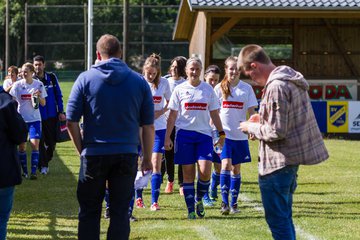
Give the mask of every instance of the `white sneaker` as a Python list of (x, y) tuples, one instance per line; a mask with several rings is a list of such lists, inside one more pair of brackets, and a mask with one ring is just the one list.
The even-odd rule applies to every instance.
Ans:
[(48, 167), (42, 167), (40, 173), (44, 175), (46, 175), (48, 172)]

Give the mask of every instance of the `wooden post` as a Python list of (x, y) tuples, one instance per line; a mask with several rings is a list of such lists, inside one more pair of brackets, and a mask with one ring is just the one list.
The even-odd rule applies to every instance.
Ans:
[(25, 22), (24, 27), (25, 25), (24, 36), (24, 62), (26, 62), (28, 58), (27, 54), (28, 52), (28, 5), (27, 0), (25, 0), (25, 14), (24, 18)]
[(10, 57), (9, 50), (9, 0), (6, 0), (6, 13), (5, 34), (5, 65), (4, 72), (5, 70), (5, 75), (7, 74), (7, 70), (9, 66), (9, 55)]
[(127, 54), (128, 46), (128, 20), (129, 4), (129, 0), (124, 0), (123, 3), (123, 40), (123, 47), (122, 58), (125, 63), (128, 61), (128, 52)]

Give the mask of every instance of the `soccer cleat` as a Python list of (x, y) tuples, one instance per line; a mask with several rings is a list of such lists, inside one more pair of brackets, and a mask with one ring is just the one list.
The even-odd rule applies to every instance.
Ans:
[(131, 222), (135, 222), (139, 220), (138, 219), (132, 215), (129, 217), (129, 221)]
[(44, 175), (47, 175), (48, 172), (48, 168), (46, 167), (41, 167), (41, 169), (40, 173)]
[(166, 188), (165, 189), (165, 193), (173, 193), (173, 187), (174, 183), (172, 182), (167, 182)]
[(104, 214), (104, 218), (106, 219), (110, 219), (110, 215), (109, 208), (106, 208)]
[(188, 219), (192, 220), (196, 219), (196, 215), (195, 212), (192, 212), (188, 214)]
[(214, 205), (214, 203), (206, 194), (203, 199), (203, 205), (206, 207), (213, 207)]
[(179, 191), (179, 193), (182, 197), (184, 194), (183, 186), (180, 186)]
[(145, 206), (143, 202), (143, 199), (141, 198), (137, 198), (136, 201), (136, 207), (139, 208), (145, 208)]
[(221, 210), (220, 211), (222, 215), (229, 215), (230, 209), (228, 205), (226, 205), (223, 201), (221, 205)]
[(239, 208), (238, 210), (238, 205), (236, 202), (234, 205), (230, 207), (230, 214), (236, 214), (240, 212)]
[(37, 174), (36, 173), (32, 173), (30, 176), (30, 180), (36, 180), (37, 178)]
[(152, 211), (156, 211), (160, 210), (160, 208), (158, 204), (158, 203), (155, 202), (151, 205), (150, 210)]
[(204, 207), (202, 200), (197, 202), (196, 203), (196, 213), (199, 218), (203, 218), (205, 216), (205, 212)]
[(29, 178), (28, 174), (27, 173), (23, 173), (22, 176), (23, 177), (27, 179)]
[(217, 201), (218, 198), (217, 191), (210, 190), (210, 192), (209, 196), (212, 201)]

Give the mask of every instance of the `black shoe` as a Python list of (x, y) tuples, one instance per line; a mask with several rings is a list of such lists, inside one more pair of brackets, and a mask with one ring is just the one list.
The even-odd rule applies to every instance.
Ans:
[(36, 173), (32, 173), (30, 176), (30, 180), (37, 180), (37, 174)]
[(131, 222), (135, 222), (139, 220), (138, 219), (132, 215), (129, 217), (129, 221)]
[(104, 215), (105, 220), (106, 219), (110, 219), (110, 215), (109, 208), (106, 208)]

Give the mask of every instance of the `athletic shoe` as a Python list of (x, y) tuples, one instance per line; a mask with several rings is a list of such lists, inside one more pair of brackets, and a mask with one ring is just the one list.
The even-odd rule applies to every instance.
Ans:
[(40, 173), (44, 175), (46, 175), (48, 172), (48, 168), (46, 167), (41, 167), (41, 169)]
[(145, 208), (145, 206), (143, 202), (143, 199), (141, 198), (137, 198), (136, 201), (136, 207), (139, 208)]
[(37, 174), (36, 173), (32, 173), (30, 176), (30, 180), (36, 180), (37, 178)]
[(192, 212), (188, 214), (188, 219), (192, 220), (196, 219), (196, 215), (195, 212)]
[(212, 201), (217, 201), (218, 198), (217, 191), (210, 190), (209, 196)]
[(23, 173), (22, 176), (23, 177), (27, 179), (29, 178), (28, 174), (27, 173)]
[(223, 201), (221, 205), (221, 210), (220, 211), (222, 215), (229, 215), (230, 209), (228, 205), (226, 205)]
[(236, 202), (234, 205), (230, 207), (230, 214), (236, 214), (240, 212), (239, 208), (238, 210), (238, 205)]
[(184, 195), (184, 191), (182, 186), (181, 185), (179, 189), (179, 193), (182, 197)]
[(204, 196), (203, 201), (203, 205), (206, 207), (213, 207), (214, 206), (214, 202), (207, 196)]
[(156, 202), (152, 204), (150, 208), (151, 211), (156, 211), (160, 210), (160, 208), (158, 204), (158, 202), (157, 204)]
[(132, 215), (129, 217), (129, 221), (131, 222), (135, 222), (139, 220), (138, 219)]
[(110, 219), (110, 215), (109, 208), (106, 208), (104, 214), (104, 218), (106, 219)]
[(196, 203), (196, 213), (199, 218), (203, 218), (205, 216), (205, 212), (204, 207), (202, 200), (197, 202)]
[(173, 188), (174, 182), (167, 182), (166, 188), (165, 189), (165, 193), (173, 193)]

